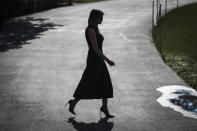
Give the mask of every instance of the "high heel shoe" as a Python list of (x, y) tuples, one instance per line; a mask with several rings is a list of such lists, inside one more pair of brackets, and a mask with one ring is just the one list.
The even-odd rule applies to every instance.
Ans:
[(65, 105), (65, 108), (68, 103), (69, 105), (69, 110), (72, 114), (76, 115), (76, 112), (75, 114), (74, 110), (71, 109), (72, 104), (73, 100), (69, 100)]
[(100, 109), (100, 118), (101, 116), (101, 112), (103, 112), (105, 114), (106, 118), (114, 118), (115, 116), (114, 115), (110, 115), (108, 111), (103, 108), (103, 105)]

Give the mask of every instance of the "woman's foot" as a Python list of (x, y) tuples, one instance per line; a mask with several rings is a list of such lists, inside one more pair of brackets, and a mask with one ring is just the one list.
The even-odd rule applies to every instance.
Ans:
[(100, 108), (100, 112), (103, 112), (105, 114), (106, 118), (114, 118), (116, 116), (109, 114), (108, 109), (103, 106)]
[(65, 106), (68, 104), (69, 104), (69, 110), (72, 114), (76, 115), (76, 112), (75, 114), (74, 110), (73, 106), (74, 108), (73, 103), (74, 100), (69, 100)]

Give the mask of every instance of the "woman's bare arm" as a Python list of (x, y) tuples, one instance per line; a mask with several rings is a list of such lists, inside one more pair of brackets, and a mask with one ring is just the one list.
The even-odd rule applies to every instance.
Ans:
[(93, 49), (97, 55), (101, 57), (101, 58), (107, 62), (111, 61), (99, 50), (97, 41), (96, 36), (96, 34), (94, 30), (93, 29), (89, 29), (88, 34), (93, 47)]

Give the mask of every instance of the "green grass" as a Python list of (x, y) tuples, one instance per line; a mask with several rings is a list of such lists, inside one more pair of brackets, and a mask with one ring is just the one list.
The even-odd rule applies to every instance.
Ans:
[[(179, 75), (185, 80), (185, 82), (192, 86), (193, 88), (197, 90), (197, 16), (196, 18), (197, 10), (197, 3), (189, 5), (188, 5), (171, 11), (164, 16), (162, 18), (162, 51), (168, 65)], [(155, 26), (153, 29), (152, 34), (153, 40), (155, 45), (158, 50), (159, 46), (159, 26)]]
[(92, 2), (103, 1), (105, 0), (72, 0), (72, 2), (81, 3), (87, 3)]

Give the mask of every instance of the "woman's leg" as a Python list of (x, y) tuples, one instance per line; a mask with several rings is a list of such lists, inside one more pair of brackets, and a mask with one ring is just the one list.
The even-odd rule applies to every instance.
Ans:
[(76, 105), (79, 101), (81, 99), (75, 98), (72, 102), (72, 103), (71, 109), (75, 110), (74, 109)]
[(107, 103), (107, 98), (102, 98), (102, 108), (101, 106), (100, 110), (103, 111), (106, 116), (106, 117), (111, 118), (116, 117), (114, 115), (110, 115), (110, 114), (108, 110)]
[(107, 102), (107, 98), (102, 98), (102, 107), (106, 110), (108, 111)]

